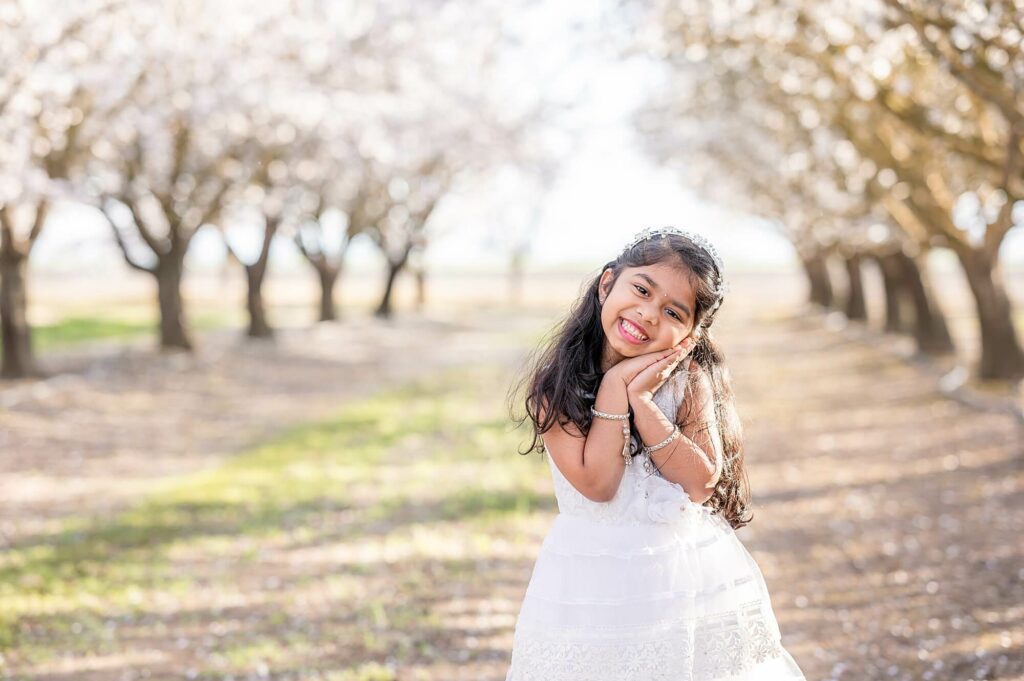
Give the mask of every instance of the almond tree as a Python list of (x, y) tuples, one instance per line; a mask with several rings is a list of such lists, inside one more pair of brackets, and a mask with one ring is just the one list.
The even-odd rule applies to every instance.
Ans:
[(159, 333), (161, 348), (191, 350), (192, 344), (185, 320), (181, 288), (188, 248), (198, 230), (218, 218), (231, 186), (242, 178), (244, 168), (237, 158), (258, 121), (247, 115), (246, 98), (257, 75), (247, 71), (238, 46), (260, 26), (259, 21), (228, 22), (237, 8), (228, 3), (205, 7), (199, 15), (186, 12), (184, 7), (171, 2), (160, 6), (134, 6), (130, 27), (135, 43), (121, 41), (122, 50), (111, 50), (105, 64), (117, 78), (108, 90), (123, 89), (133, 105), (103, 124), (108, 134), (93, 147), (93, 159), (81, 183), (110, 222), (114, 239), (129, 267), (155, 277), (160, 318)]
[(354, 238), (367, 228), (367, 216), (371, 211), (369, 203), (374, 193), (374, 177), (359, 158), (357, 147), (326, 121), (315, 138), (321, 140), (316, 149), (305, 157), (313, 160), (312, 171), (300, 184), (301, 195), (296, 203), (297, 211), (293, 239), (299, 251), (317, 275), (320, 291), (318, 313), (318, 321), (335, 321), (338, 317), (336, 298), (337, 283), (343, 271), (347, 251)]
[[(393, 300), (394, 286), (398, 275), (406, 266), (414, 250), (425, 248), (427, 223), (448, 188), (450, 169), (439, 155), (425, 159), (414, 166), (408, 176), (394, 174), (386, 184), (377, 183), (376, 202), (372, 200), (360, 205), (352, 217), (354, 224), (369, 225), (367, 233), (385, 256), (386, 268), (384, 291), (374, 313), (380, 317), (390, 317), (393, 312)], [(382, 215), (378, 210), (386, 207)]]
[[(999, 261), (999, 250), (1009, 230), (1024, 221), (1013, 213), (1024, 197), (1024, 52), (1021, 48), (1021, 28), (1024, 24), (1024, 9), (1017, 3), (969, 3), (962, 0), (936, 4), (902, 0), (886, 0), (886, 25), (894, 32), (909, 33), (904, 49), (907, 57), (888, 77), (876, 75), (874, 82), (880, 93), (874, 102), (886, 115), (886, 126), (878, 137), (880, 158), (892, 159), (898, 174), (914, 182), (913, 209), (917, 220), (956, 254), (963, 268), (974, 297), (982, 344), (979, 372), (983, 378), (1007, 378), (1024, 376), (1024, 351), (1013, 322), (1013, 304), (1006, 291)], [(921, 151), (923, 163), (916, 167), (892, 152), (908, 148)], [(954, 218), (966, 199), (978, 205), (966, 224)], [(926, 78), (919, 75), (919, 62), (929, 54), (938, 65)], [(908, 92), (894, 87), (903, 78), (913, 78), (920, 85)]]
[[(891, 248), (892, 240), (864, 200), (856, 167), (845, 169), (836, 163), (837, 154), (822, 152), (832, 146), (817, 133), (796, 123), (796, 114), (787, 98), (774, 98), (764, 91), (751, 94), (745, 78), (710, 70), (686, 74), (690, 91), (670, 86), (637, 117), (637, 125), (645, 135), (649, 150), (660, 162), (678, 164), (687, 182), (696, 186), (710, 198), (773, 219), (771, 224), (792, 242), (808, 277), (810, 303), (841, 309), (849, 319), (862, 320), (867, 317), (860, 272), (862, 259), (882, 248)], [(827, 264), (828, 259), (841, 259), (846, 281), (844, 299), (836, 300)], [(728, 115), (704, 126), (679, 125), (679, 121), (711, 115), (711, 111), (728, 111)]]
[(37, 371), (27, 313), (28, 297), (27, 269), (30, 255), (45, 227), (51, 204), (57, 198), (68, 194), (65, 184), (74, 164), (80, 161), (90, 143), (89, 137), (82, 134), (83, 122), (97, 113), (86, 81), (94, 75), (86, 65), (109, 23), (105, 20), (117, 12), (117, 3), (103, 2), (83, 3), (72, 12), (62, 11), (51, 2), (29, 8), (16, 2), (0, 8), (0, 25), (5, 39), (0, 42), (0, 336), (3, 348), (0, 375), (10, 379), (29, 376)]
[[(231, 257), (242, 265), (246, 278), (246, 308), (249, 319), (247, 334), (250, 338), (272, 338), (273, 330), (268, 320), (262, 291), (269, 263), (271, 247), (284, 218), (287, 189), (288, 171), (286, 163), (268, 153), (263, 153), (261, 161), (249, 161), (255, 172), (249, 183), (240, 183), (240, 197), (237, 205), (229, 205), (220, 221), (226, 247)], [(235, 229), (251, 237), (255, 234), (256, 238), (245, 240), (254, 244), (255, 257), (248, 257), (242, 244), (237, 244), (233, 236)]]
[[(395, 282), (413, 258), (422, 264), (424, 251), (441, 226), (436, 214), (447, 198), (464, 192), (472, 181), (499, 165), (517, 163), (529, 133), (553, 115), (547, 96), (539, 86), (517, 101), (510, 99), (503, 76), (507, 75), (515, 37), (506, 31), (507, 18), (516, 8), (503, 4), (487, 2), (451, 7), (449, 12), (433, 13), (412, 5), (407, 12), (415, 18), (412, 30), (382, 33), (377, 64), (389, 88), (368, 98), (361, 115), (355, 116), (351, 127), (369, 188), (350, 216), (350, 224), (373, 240), (384, 256), (386, 269), (383, 292), (375, 314), (386, 317), (392, 313)], [(433, 37), (459, 35), (459, 50)], [(421, 265), (418, 275), (421, 291), (426, 274)]]
[[(668, 35), (685, 36), (676, 53), (715, 64), (715, 68), (745, 80), (749, 93), (778, 92), (800, 108), (795, 119), (806, 128), (823, 129), (847, 145), (873, 170), (867, 186), (871, 200), (888, 212), (888, 220), (922, 251), (932, 247), (950, 248), (960, 259), (976, 302), (982, 345), (978, 374), (984, 378), (1019, 376), (1024, 366), (998, 264), (998, 247), (1014, 223), (1012, 206), (1021, 196), (1020, 141), (1012, 102), (1019, 102), (1018, 80), (1009, 74), (1020, 71), (1019, 53), (983, 43), (987, 40), (1011, 44), (1013, 11), (955, 2), (937, 6), (906, 2), (856, 4), (790, 2), (758, 2), (741, 10), (730, 3), (716, 4), (714, 19), (695, 3), (681, 3), (663, 16)], [(970, 51), (985, 50), (989, 57), (1012, 67), (996, 71)]]

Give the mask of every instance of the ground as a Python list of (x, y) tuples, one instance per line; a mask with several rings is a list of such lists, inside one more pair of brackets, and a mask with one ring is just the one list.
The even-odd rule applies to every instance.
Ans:
[[(497, 308), (468, 315), (405, 315), (390, 323), (356, 315), (338, 324), (287, 330), (276, 344), (242, 344), (230, 330), (208, 330), (197, 357), (157, 355), (138, 342), (69, 349), (49, 356), (52, 378), (0, 387), (0, 524), (7, 547), (0, 559), (0, 671), (15, 679), (330, 679), (334, 681), (502, 681), (508, 660), (515, 617), (542, 539), (556, 511), (548, 469), (536, 454), (516, 454), (527, 433), (511, 429), (505, 397), (529, 348), (554, 319), (550, 310), (529, 313)], [(1012, 416), (978, 411), (940, 395), (930, 374), (794, 305), (734, 306), (715, 329), (731, 370), (743, 423), (755, 519), (738, 533), (765, 573), (785, 644), (811, 680), (1024, 679), (1024, 566), (1018, 532), (1024, 525), (1024, 432)]]

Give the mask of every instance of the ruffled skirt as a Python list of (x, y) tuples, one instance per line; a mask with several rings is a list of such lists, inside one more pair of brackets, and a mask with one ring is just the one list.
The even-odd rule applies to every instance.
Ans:
[(516, 624), (511, 662), (505, 681), (804, 681), (802, 671), (781, 644), (780, 633), (761, 571), (726, 521), (690, 501), (681, 515), (668, 522), (617, 525), (598, 522), (584, 516), (558, 514), (542, 545)]

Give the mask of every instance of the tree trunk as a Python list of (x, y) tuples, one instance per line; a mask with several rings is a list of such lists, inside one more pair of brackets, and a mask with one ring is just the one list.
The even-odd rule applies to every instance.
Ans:
[(247, 335), (252, 338), (267, 339), (273, 337), (273, 330), (269, 324), (266, 316), (264, 300), (262, 294), (262, 287), (265, 277), (266, 267), (260, 264), (255, 265), (245, 265), (247, 284), (247, 309), (249, 317), (249, 323)]
[(900, 252), (892, 256), (903, 289), (908, 292), (914, 311), (914, 317), (911, 329), (919, 352), (932, 355), (941, 355), (955, 352), (955, 347), (944, 314), (935, 300), (924, 270), (915, 258)]
[(229, 253), (238, 262), (242, 265), (246, 276), (247, 290), (246, 305), (249, 321), (247, 332), (247, 337), (261, 339), (269, 339), (273, 337), (274, 333), (268, 321), (262, 290), (268, 267), (270, 252), (280, 221), (279, 217), (264, 216), (265, 223), (263, 233), (263, 239), (258, 256), (254, 263), (246, 263), (240, 258), (225, 235), (225, 243)]
[(36, 371), (31, 342), (31, 333), (27, 318), (27, 259), (23, 254), (8, 251), (0, 256), (0, 326), (3, 348), (0, 375), (4, 378), (22, 378), (32, 376)]
[(851, 320), (865, 321), (867, 317), (867, 312), (863, 289), (861, 267), (861, 256), (854, 255), (844, 258), (845, 267), (848, 277), (848, 287), (844, 312), (847, 318)]
[(388, 318), (392, 316), (393, 311), (392, 300), (394, 289), (394, 285), (398, 275), (405, 265), (406, 259), (404, 258), (397, 263), (389, 261), (385, 287), (381, 300), (375, 312), (375, 315), (382, 318)]
[(810, 256), (801, 255), (800, 258), (809, 282), (809, 302), (827, 308), (834, 304), (834, 294), (825, 258), (822, 254), (815, 254)]
[(977, 374), (983, 379), (1015, 379), (1024, 376), (1024, 354), (1013, 323), (1012, 305), (1003, 285), (1002, 274), (998, 261), (994, 261), (979, 250), (956, 249), (975, 300), (980, 331), (981, 353)]
[(427, 277), (425, 268), (419, 267), (415, 271), (416, 287), (416, 293), (415, 304), (416, 310), (421, 312), (425, 307), (427, 299)]
[(179, 256), (167, 255), (160, 258), (155, 269), (157, 283), (160, 314), (160, 346), (164, 349), (180, 349), (192, 351), (193, 346), (186, 331), (181, 290), (184, 254)]
[(337, 309), (335, 302), (335, 293), (336, 283), (339, 277), (340, 271), (340, 267), (333, 267), (325, 263), (324, 265), (316, 267), (319, 278), (321, 290), (320, 302), (319, 321), (333, 321), (338, 318)]
[(902, 281), (899, 275), (900, 264), (895, 260), (895, 255), (879, 255), (874, 259), (878, 266), (883, 282), (885, 309), (885, 320), (884, 331), (888, 333), (902, 333), (908, 331), (911, 325), (903, 305), (905, 290), (902, 286)]

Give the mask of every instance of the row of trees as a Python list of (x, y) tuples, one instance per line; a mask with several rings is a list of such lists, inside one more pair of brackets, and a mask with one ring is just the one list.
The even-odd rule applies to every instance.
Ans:
[[(925, 273), (924, 258), (931, 248), (951, 249), (960, 263), (974, 299), (981, 340), (978, 374), (983, 378), (1017, 378), (1024, 375), (1024, 358), (998, 256), (1008, 231), (1024, 222), (1024, 8), (1018, 0), (982, 1), (874, 0), (854, 3), (812, 0), (675, 0), (644, 16), (649, 23), (641, 49), (667, 65), (669, 84), (636, 118), (651, 153), (712, 195), (733, 203), (744, 196), (751, 211), (767, 216), (793, 242), (810, 280), (812, 301), (827, 306), (838, 305), (853, 320), (866, 316), (860, 270), (866, 260), (877, 262), (885, 282), (886, 329), (912, 332), (923, 353), (951, 352), (953, 343)], [(847, 275), (847, 296), (836, 302), (826, 261), (839, 258)]]
[(504, 33), (502, 15), (514, 8), (502, 3), (333, 2), (322, 0), (135, 3), (121, 0), (86, 0), (70, 6), (58, 0), (4, 3), (0, 11), (4, 40), (0, 42), (0, 309), (4, 377), (29, 375), (34, 369), (27, 313), (27, 263), (55, 200), (75, 200), (100, 210), (127, 265), (154, 278), (158, 294), (161, 347), (192, 349), (180, 292), (187, 254), (198, 229), (220, 229), (231, 254), (246, 270), (251, 336), (271, 334), (261, 294), (273, 239), (289, 237), (316, 271), (322, 288), (320, 319), (335, 317), (334, 291), (349, 243), (359, 234), (374, 241), (387, 260), (387, 281), (378, 314), (389, 315), (395, 278), (428, 244), (430, 218), (445, 197), (469, 187), (491, 170), (508, 166), (547, 167), (549, 138), (542, 134), (554, 108), (536, 91), (514, 100), (501, 85), (515, 38)]

